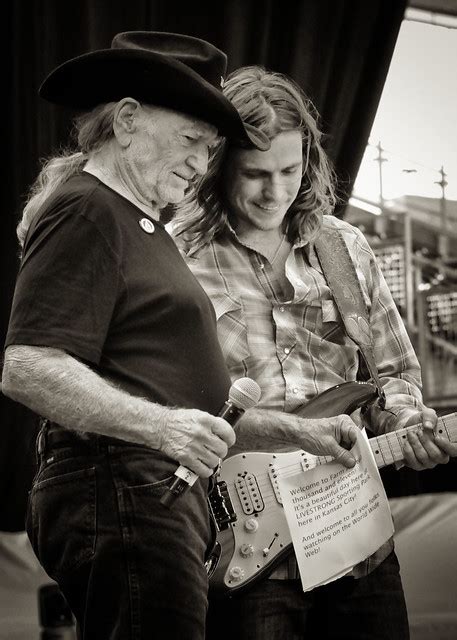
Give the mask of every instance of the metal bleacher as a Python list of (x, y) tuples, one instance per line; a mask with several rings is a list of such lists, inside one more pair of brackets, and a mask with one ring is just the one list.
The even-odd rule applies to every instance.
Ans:
[(377, 216), (349, 207), (346, 219), (363, 230), (374, 252), (416, 349), (422, 368), (424, 400), (440, 412), (457, 410), (457, 266), (457, 257), (448, 254), (444, 257), (425, 249), (421, 239), (422, 227), (416, 225), (414, 216), (408, 209), (391, 207)]

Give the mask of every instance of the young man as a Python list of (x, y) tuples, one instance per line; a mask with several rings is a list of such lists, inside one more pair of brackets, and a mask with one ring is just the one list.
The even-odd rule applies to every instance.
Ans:
[[(375, 364), (386, 398), (385, 411), (374, 405), (364, 415), (371, 430), (378, 434), (421, 421), (425, 428), (420, 435), (411, 434), (404, 446), (404, 463), (415, 469), (431, 468), (457, 454), (456, 446), (432, 434), (437, 414), (422, 404), (419, 365), (402, 322), (370, 248), (359, 230), (331, 216), (336, 200), (333, 174), (321, 144), (321, 137), (313, 107), (290, 78), (255, 67), (245, 67), (233, 73), (224, 84), (224, 94), (232, 101), (246, 123), (254, 124), (271, 140), (270, 150), (261, 151), (245, 145), (228, 143), (217, 150), (201, 186), (199, 208), (190, 202), (181, 207), (185, 215), (177, 219), (174, 231), (185, 240), (188, 264), (210, 296), (216, 311), (219, 338), (232, 379), (244, 374), (257, 380), (263, 394), (259, 405), (237, 429), (237, 441), (230, 453), (251, 450), (285, 451), (303, 446), (303, 430), (315, 429), (316, 435), (327, 427), (328, 419), (307, 420), (299, 416), (305, 404), (330, 387), (359, 379), (359, 348), (348, 335), (315, 250), (316, 239), (329, 239), (329, 232), (338, 229), (354, 264), (370, 319)], [(289, 561), (241, 595), (210, 603), (208, 637), (266, 640), (309, 638), (393, 639), (408, 638), (408, 622), (397, 561), (391, 539), (372, 556), (354, 568), (350, 575), (303, 594), (295, 562)]]

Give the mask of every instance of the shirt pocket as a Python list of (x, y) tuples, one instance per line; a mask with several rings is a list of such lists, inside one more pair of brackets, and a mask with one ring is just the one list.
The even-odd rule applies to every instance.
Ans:
[(245, 320), (241, 301), (227, 294), (220, 294), (211, 298), (216, 313), (218, 337), (227, 365), (231, 370), (235, 367), (241, 367), (249, 355), (249, 351), (247, 333), (247, 325)]
[(346, 344), (346, 334), (343, 322), (337, 306), (333, 300), (323, 300), (321, 308), (321, 321), (319, 331), (321, 339), (341, 344)]
[(333, 300), (322, 300), (322, 320), (323, 324), (334, 322), (339, 322), (340, 318), (340, 315), (337, 307)]

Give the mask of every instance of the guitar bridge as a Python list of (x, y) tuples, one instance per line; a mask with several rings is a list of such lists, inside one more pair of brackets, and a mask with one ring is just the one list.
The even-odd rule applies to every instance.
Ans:
[[(268, 473), (274, 492), (277, 502), (282, 505), (283, 504), (279, 486), (278, 479), (282, 474), (289, 475), (302, 471), (304, 472), (317, 465), (319, 458), (302, 450), (298, 450), (298, 451), (287, 454), (287, 463), (283, 463), (284, 467), (278, 463), (275, 456), (273, 456), (273, 461), (269, 466)], [(325, 461), (323, 456), (321, 460)]]
[(237, 516), (233, 507), (225, 481), (218, 481), (214, 486), (208, 496), (208, 503), (211, 514), (218, 530), (220, 531), (227, 529), (229, 525), (237, 520)]

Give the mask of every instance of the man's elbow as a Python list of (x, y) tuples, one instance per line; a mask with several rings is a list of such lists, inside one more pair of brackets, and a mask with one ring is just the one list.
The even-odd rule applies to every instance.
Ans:
[(2, 377), (2, 388), (1, 390), (4, 395), (14, 400), (17, 400), (18, 388), (19, 390), (18, 377), (14, 371), (15, 367), (14, 364), (9, 363), (5, 361), (3, 368)]
[(13, 400), (20, 402), (25, 397), (27, 388), (27, 368), (21, 356), (21, 347), (8, 347), (5, 353), (2, 375), (2, 393)]

